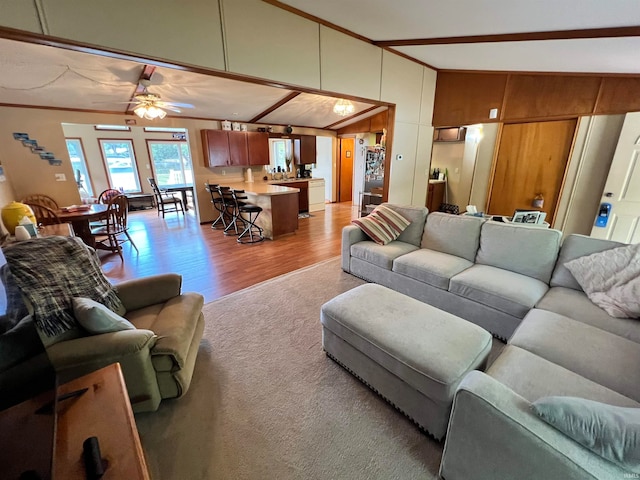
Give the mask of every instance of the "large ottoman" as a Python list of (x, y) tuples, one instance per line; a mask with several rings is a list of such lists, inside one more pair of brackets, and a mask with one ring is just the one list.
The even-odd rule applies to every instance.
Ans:
[(460, 381), (471, 370), (484, 368), (493, 341), (490, 333), (475, 324), (377, 284), (365, 284), (342, 294), (324, 304), (321, 309), (321, 321), (323, 328), (323, 347), (327, 355), (362, 381), (438, 440), (445, 436), (454, 393)]

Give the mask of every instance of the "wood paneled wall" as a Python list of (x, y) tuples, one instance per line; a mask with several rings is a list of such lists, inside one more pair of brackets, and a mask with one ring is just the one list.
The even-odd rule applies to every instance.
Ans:
[[(434, 127), (467, 125), (477, 123), (537, 121), (558, 119), (595, 114), (617, 114), (640, 110), (640, 77), (633, 76), (525, 73), (440, 71), (437, 76), (433, 122)], [(489, 111), (494, 108), (498, 108), (498, 116), (494, 119), (489, 119)]]
[(370, 133), (382, 132), (383, 128), (388, 128), (388, 111), (384, 111), (372, 116), (364, 119), (344, 127), (337, 131), (337, 135), (372, 132)]

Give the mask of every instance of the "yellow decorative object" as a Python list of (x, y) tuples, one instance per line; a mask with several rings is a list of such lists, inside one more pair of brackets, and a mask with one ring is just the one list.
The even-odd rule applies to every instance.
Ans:
[(26, 216), (35, 225), (37, 222), (32, 210), (28, 205), (14, 201), (2, 207), (1, 214), (2, 222), (10, 234), (13, 235), (17, 226), (22, 218)]

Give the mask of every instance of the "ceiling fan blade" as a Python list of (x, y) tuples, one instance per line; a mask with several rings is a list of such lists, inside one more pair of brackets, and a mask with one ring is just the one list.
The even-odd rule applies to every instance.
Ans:
[(160, 108), (178, 113), (181, 113), (181, 110), (172, 106), (162, 105), (161, 106), (159, 105)]
[(186, 108), (195, 108), (192, 104), (176, 102), (166, 101), (165, 101), (158, 102), (158, 105), (167, 106), (171, 107), (171, 106), (175, 107)]

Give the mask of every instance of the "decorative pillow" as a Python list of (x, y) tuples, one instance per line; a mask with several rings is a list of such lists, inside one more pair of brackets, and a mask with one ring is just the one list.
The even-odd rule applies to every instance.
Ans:
[(640, 244), (633, 244), (603, 251), (574, 259), (564, 264), (594, 304), (605, 310), (609, 315), (620, 318), (635, 318), (640, 317)]
[(135, 329), (135, 326), (125, 319), (102, 304), (88, 298), (78, 297), (74, 297), (72, 301), (74, 316), (80, 325), (91, 334), (97, 334), (114, 332), (118, 331)]
[(5, 332), (11, 329), (21, 321), (24, 317), (28, 315), (28, 310), (23, 299), (21, 292), (7, 264), (0, 267), (0, 279), (5, 288), (6, 300), (6, 315), (0, 321), (0, 334)]
[(551, 396), (542, 398), (536, 401), (532, 405), (534, 412), (548, 423), (590, 450), (602, 457), (617, 464), (623, 468), (635, 473), (640, 473), (640, 408), (625, 408), (574, 397)]
[(11, 329), (0, 336), (0, 371), (3, 371), (34, 356), (44, 352), (44, 347), (39, 337), (33, 321), (30, 316), (26, 316)]
[(353, 220), (352, 223), (360, 227), (363, 232), (378, 244), (385, 245), (394, 240), (409, 226), (411, 222), (401, 214), (383, 205), (379, 205), (368, 216)]

